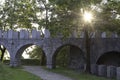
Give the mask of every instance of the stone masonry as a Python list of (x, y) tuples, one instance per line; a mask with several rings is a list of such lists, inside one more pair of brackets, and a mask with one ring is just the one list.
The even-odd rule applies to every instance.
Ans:
[[(74, 46), (78, 48), (78, 49), (71, 48), (74, 49), (70, 51), (72, 52), (71, 56), (75, 54), (76, 55), (78, 60), (74, 60), (71, 61), (75, 63), (78, 61), (78, 63), (77, 64), (81, 63), (79, 64), (81, 65), (77, 65), (78, 67), (76, 68), (80, 68), (84, 69), (85, 63), (82, 63), (86, 61), (83, 60), (84, 59), (85, 55), (85, 43), (84, 34), (80, 35), (80, 37), (79, 37), (76, 35), (72, 37), (64, 39), (62, 37), (58, 38), (59, 37), (53, 38), (52, 37), (51, 39), (49, 30), (46, 29), (44, 34), (44, 38), (42, 35), (41, 37), (41, 32), (36, 30), (33, 30), (30, 32), (26, 30), (20, 30), (19, 32), (11, 30), (5, 31), (0, 30), (0, 44), (4, 46), (8, 51), (10, 55), (10, 66), (19, 66), (21, 62), (20, 59), (21, 56), (23, 52), (26, 48), (30, 46), (35, 45), (39, 46), (44, 52), (46, 57), (46, 65), (48, 68), (52, 68), (55, 67), (54, 55), (56, 54), (56, 51), (60, 49), (60, 47), (67, 45)], [(104, 54), (108, 53), (112, 51), (120, 52), (120, 38), (115, 34), (110, 37), (106, 37), (106, 33), (104, 31), (104, 33), (97, 35), (92, 36), (91, 41), (91, 55), (90, 53), (91, 59), (91, 64), (96, 64), (100, 57)], [(82, 54), (78, 55), (79, 51), (81, 53), (82, 51)], [(70, 58), (77, 58), (74, 56)], [(79, 48), (80, 50), (80, 51), (78, 50)], [(77, 57), (81, 56), (80, 57), (80, 58)], [(82, 61), (83, 62), (79, 62), (81, 61)], [(81, 60), (79, 59), (83, 59)], [(74, 50), (76, 51), (73, 51)], [(81, 57), (82, 56), (84, 57)]]

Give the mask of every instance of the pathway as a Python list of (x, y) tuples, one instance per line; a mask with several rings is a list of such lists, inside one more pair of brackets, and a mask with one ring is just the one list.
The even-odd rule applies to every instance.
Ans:
[(25, 71), (27, 71), (38, 76), (44, 80), (73, 80), (69, 78), (59, 74), (51, 72), (48, 71), (43, 69), (39, 66), (23, 66)]

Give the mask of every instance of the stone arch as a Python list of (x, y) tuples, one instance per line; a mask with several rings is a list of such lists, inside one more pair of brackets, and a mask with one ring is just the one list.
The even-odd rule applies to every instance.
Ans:
[[(91, 60), (92, 64), (96, 64), (102, 55), (107, 54), (105, 53), (116, 52), (120, 52), (120, 49), (119, 44), (115, 44), (115, 45), (108, 44), (106, 45), (107, 42), (103, 44), (97, 44), (94, 46), (98, 45), (96, 46), (98, 47), (93, 47), (92, 50), (91, 54), (92, 52), (91, 56)], [(99, 45), (100, 45), (100, 46), (99, 47)]]
[[(83, 62), (83, 65), (80, 62), (75, 62), (74, 60), (72, 65), (70, 66), (70, 64), (69, 64), (69, 68), (73, 68), (73, 69), (81, 69), (84, 68), (84, 64), (85, 64), (85, 55), (81, 48), (80, 48), (80, 46), (77, 45), (74, 45), (74, 44), (63, 44), (59, 46), (55, 50), (53, 55), (53, 62), (55, 67), (56, 66), (56, 62), (55, 61), (56, 61), (56, 57), (58, 55), (59, 52), (63, 47), (65, 47), (65, 46), (70, 46), (70, 57), (71, 59), (74, 58), (74, 59), (77, 58), (78, 59), (79, 58), (80, 59), (81, 57), (83, 58), (81, 59), (82, 62), (82, 59), (84, 60)], [(76, 51), (76, 53), (74, 53), (75, 56), (74, 57), (72, 57), (72, 54), (71, 54), (73, 51)], [(72, 66), (76, 64), (76, 66)], [(79, 59), (78, 61), (80, 61)], [(79, 54), (79, 53), (81, 53)], [(73, 48), (73, 49), (72, 49)], [(76, 56), (77, 55), (77, 56)], [(76, 60), (77, 61), (77, 60)], [(71, 61), (72, 62), (72, 61)], [(78, 64), (78, 65), (77, 65)]]
[(101, 55), (97, 60), (96, 64), (102, 64), (107, 65), (120, 66), (120, 52), (116, 51), (111, 51), (107, 52)]
[(26, 44), (18, 46), (15, 54), (15, 58), (17, 59), (18, 65), (21, 65), (21, 59), (20, 59), (25, 49), (33, 45), (40, 47), (42, 50), (43, 54), (45, 57), (46, 59), (46, 55), (42, 47), (41, 46), (41, 45), (30, 43), (26, 43)]

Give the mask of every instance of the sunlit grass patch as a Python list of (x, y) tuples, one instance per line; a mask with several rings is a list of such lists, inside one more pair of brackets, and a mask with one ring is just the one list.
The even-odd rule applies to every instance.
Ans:
[(22, 70), (22, 68), (11, 68), (8, 66), (4, 65), (0, 63), (0, 80), (42, 80), (40, 78), (32, 74)]

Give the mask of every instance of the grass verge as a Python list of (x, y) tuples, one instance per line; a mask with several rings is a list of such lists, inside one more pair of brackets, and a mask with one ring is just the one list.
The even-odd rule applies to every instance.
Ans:
[(0, 80), (43, 80), (38, 77), (32, 74), (22, 70), (22, 68), (10, 68), (9, 66), (5, 65), (4, 65), (0, 63)]
[(55, 69), (48, 69), (44, 67), (43, 68), (49, 71), (61, 74), (65, 76), (67, 76), (73, 79), (74, 80), (116, 80), (114, 79), (110, 79), (102, 77), (97, 77), (97, 76), (85, 73), (82, 72), (82, 73), (75, 71), (70, 69), (64, 68), (59, 67)]

